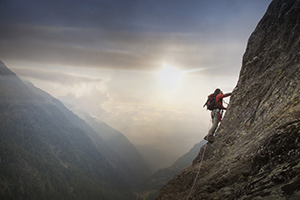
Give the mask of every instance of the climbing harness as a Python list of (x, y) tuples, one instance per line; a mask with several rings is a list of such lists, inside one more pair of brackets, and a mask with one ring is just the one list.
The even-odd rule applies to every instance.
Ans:
[[(199, 166), (198, 171), (195, 178), (193, 185), (189, 194), (187, 198), (187, 200), (189, 200), (189, 199), (191, 195), (197, 180), (201, 167), (205, 153), (207, 144), (209, 142), (205, 142), (207, 143), (205, 144), (201, 159)], [(206, 137), (208, 138), (209, 132)], [(210, 123), (209, 126), (210, 128)], [(211, 120), (210, 122), (212, 122)]]

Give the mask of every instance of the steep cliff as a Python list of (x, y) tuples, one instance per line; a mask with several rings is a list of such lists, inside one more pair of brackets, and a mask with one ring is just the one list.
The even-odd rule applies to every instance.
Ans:
[[(300, 199), (300, 193), (300, 79), (300, 0), (274, 0), (250, 37), (248, 43), (246, 51), (243, 57), (242, 67), (236, 90), (233, 92), (227, 112), (216, 134), (215, 142), (207, 145), (206, 151), (200, 173), (190, 199), (244, 199)], [(172, 180), (160, 190), (157, 200), (169, 199), (167, 200), (187, 199), (199, 166), (204, 147), (202, 148), (191, 166), (182, 171)]]

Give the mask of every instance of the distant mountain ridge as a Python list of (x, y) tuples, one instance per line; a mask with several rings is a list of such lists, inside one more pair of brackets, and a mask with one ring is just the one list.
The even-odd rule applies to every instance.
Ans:
[(203, 140), (193, 146), (188, 152), (179, 158), (169, 167), (164, 168), (157, 171), (146, 181), (143, 183), (139, 185), (138, 190), (141, 196), (147, 196), (146, 199), (148, 200), (152, 200), (157, 196), (160, 189), (170, 180), (178, 173), (185, 168), (191, 165), (193, 160), (196, 158), (200, 149), (206, 142), (207, 141)]
[(0, 199), (70, 199), (117, 199), (121, 200), (126, 199), (130, 200), (135, 198), (130, 187), (126, 184), (124, 180), (116, 171), (100, 150), (96, 146), (82, 129), (73, 125), (63, 113), (54, 103), (37, 94), (26, 85), (0, 61), (0, 176)]
[(149, 166), (137, 149), (127, 138), (127, 137), (117, 130), (113, 128), (104, 122), (98, 120), (87, 113), (82, 111), (77, 114), (88, 123), (108, 144), (108, 145), (122, 157), (131, 169), (135, 174), (134, 176), (138, 177), (138, 183), (145, 180), (152, 174), (152, 172)]
[[(26, 82), (27, 86), (31, 88), (35, 93), (41, 96), (55, 104), (63, 113), (69, 120), (73, 125), (78, 127), (85, 131), (92, 141), (97, 147), (104, 156), (105, 156), (117, 173), (119, 173), (129, 185), (134, 186), (140, 182), (144, 180), (151, 175), (151, 171), (150, 171), (148, 166), (145, 162), (141, 156), (136, 160), (127, 160), (131, 157), (137, 156), (140, 154), (137, 152), (131, 152), (129, 156), (124, 158), (123, 154), (127, 152), (123, 149), (120, 149), (119, 146), (131, 145), (133, 149), (134, 147), (127, 138), (118, 132), (118, 135), (125, 138), (127, 143), (117, 144), (110, 144), (110, 142), (105, 140), (102, 136), (109, 135), (115, 135), (116, 130), (112, 128), (104, 123), (98, 122), (93, 118), (86, 113), (85, 114), (86, 118), (85, 121), (81, 118), (65, 107), (63, 103), (49, 94), (37, 88), (33, 84)], [(92, 127), (87, 122), (91, 122), (96, 126)], [(89, 121), (86, 120), (88, 115), (90, 119)]]

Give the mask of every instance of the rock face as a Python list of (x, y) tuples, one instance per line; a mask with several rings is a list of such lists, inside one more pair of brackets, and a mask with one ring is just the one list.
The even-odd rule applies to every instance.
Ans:
[[(216, 133), (215, 142), (207, 146), (200, 173), (190, 199), (240, 199), (244, 200), (261, 199), (300, 199), (300, 62), (300, 0), (273, 0), (266, 13), (249, 39), (247, 48), (244, 56), (238, 84), (231, 97), (230, 104), (222, 123)], [(156, 200), (178, 200), (187, 199), (194, 181), (200, 162), (203, 151), (203, 147), (189, 168), (183, 170), (172, 180), (162, 188)]]

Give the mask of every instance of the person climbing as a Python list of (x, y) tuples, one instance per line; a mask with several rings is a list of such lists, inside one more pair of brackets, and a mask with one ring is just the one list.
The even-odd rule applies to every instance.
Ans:
[(226, 109), (223, 105), (223, 98), (230, 96), (233, 93), (229, 93), (223, 94), (223, 93), (218, 87), (214, 92), (214, 93), (209, 95), (207, 100), (203, 107), (207, 106), (207, 110), (211, 110), (212, 126), (209, 131), (207, 135), (203, 138), (206, 140), (211, 143), (213, 143), (214, 139), (213, 140), (215, 131), (217, 129), (219, 122), (221, 122), (223, 110), (227, 110)]

